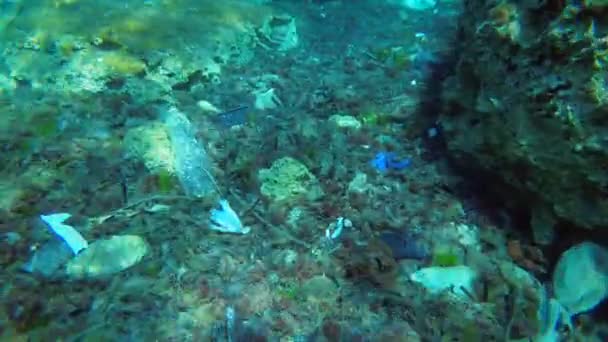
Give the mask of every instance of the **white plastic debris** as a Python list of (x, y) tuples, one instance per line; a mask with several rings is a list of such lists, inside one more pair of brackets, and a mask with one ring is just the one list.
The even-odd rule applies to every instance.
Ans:
[(608, 269), (605, 268), (608, 263), (608, 250), (602, 246), (589, 242), (584, 242), (572, 247), (562, 254), (555, 268), (553, 275), (553, 288), (555, 297), (571, 316), (591, 310), (608, 296)]
[(262, 89), (254, 91), (253, 94), (255, 96), (254, 107), (259, 110), (264, 110), (275, 109), (283, 105), (274, 88), (268, 89)]
[(299, 36), (297, 30), (296, 22), (295, 18), (287, 15), (271, 16), (265, 20), (262, 26), (257, 31), (259, 40), (258, 44), (264, 48), (269, 49), (275, 49), (279, 51), (286, 51), (297, 47), (299, 43)]
[(56, 234), (63, 239), (70, 248), (74, 254), (78, 254), (82, 250), (88, 247), (88, 243), (78, 231), (71, 226), (63, 223), (72, 215), (68, 213), (55, 213), (57, 214), (44, 215), (40, 215), (41, 220)]
[(245, 227), (242, 223), (236, 212), (231, 208), (227, 200), (221, 199), (219, 202), (219, 207), (215, 208), (210, 211), (210, 220), (209, 224), (211, 229), (217, 231), (225, 233), (242, 234), (246, 234), (250, 231), (250, 227)]
[(67, 276), (73, 279), (82, 279), (100, 277), (114, 274), (124, 270), (136, 264), (148, 253), (149, 249), (148, 245), (143, 238), (135, 235), (116, 235), (106, 239), (98, 240), (92, 243), (88, 248), (68, 262), (65, 269)]
[[(473, 225), (461, 224), (457, 224), (455, 227), (458, 240), (462, 245), (480, 250), (481, 246), (479, 239), (479, 235), (477, 227)], [(460, 215), (464, 215), (464, 211), (461, 206), (458, 206), (458, 210), (460, 213)]]
[(461, 266), (443, 267), (431, 267), (423, 268), (411, 274), (410, 279), (415, 282), (419, 283), (431, 293), (435, 294), (447, 290), (451, 290), (457, 296), (464, 299), (470, 298), (470, 294), (474, 294), (474, 282), (477, 277), (477, 273), (472, 268), (462, 265)]
[(561, 255), (553, 273), (552, 287), (555, 298), (550, 298), (544, 288), (539, 295), (539, 307), (537, 316), (541, 324), (539, 333), (530, 340), (536, 342), (558, 342), (562, 340), (560, 332), (565, 324), (572, 331), (574, 330), (572, 317), (576, 315), (593, 309), (608, 296), (608, 269), (604, 268), (608, 261), (608, 250), (604, 247), (591, 242), (584, 242), (570, 248)]
[(344, 217), (339, 217), (336, 221), (336, 222), (330, 224), (326, 230), (325, 233), (325, 237), (329, 240), (334, 240), (341, 236), (342, 233), (344, 228), (352, 228), (352, 222), (348, 219), (342, 218)]

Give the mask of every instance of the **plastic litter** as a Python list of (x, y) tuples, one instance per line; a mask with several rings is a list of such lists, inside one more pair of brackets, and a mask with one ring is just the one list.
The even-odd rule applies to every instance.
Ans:
[(221, 112), (212, 117), (212, 121), (217, 125), (224, 128), (228, 128), (245, 124), (247, 121), (249, 110), (249, 106), (239, 106), (239, 107), (229, 110)]
[(590, 242), (584, 242), (572, 247), (562, 254), (555, 268), (553, 275), (553, 287), (555, 299), (560, 302), (570, 315), (574, 315), (591, 310), (595, 307), (608, 296), (608, 250), (601, 246)]
[(401, 170), (407, 168), (411, 165), (411, 159), (407, 158), (401, 160), (397, 159), (396, 154), (391, 152), (378, 152), (374, 158), (371, 162), (371, 165), (376, 169), (381, 172), (386, 172), (390, 170)]
[(164, 121), (171, 140), (172, 147), (174, 155), (174, 163), (177, 175), (185, 193), (189, 196), (200, 197), (204, 197), (212, 193), (217, 190), (217, 185), (210, 171), (211, 167), (211, 163), (203, 146), (196, 138), (195, 134), (195, 130), (191, 123), (184, 113), (180, 112), (177, 108), (171, 107), (165, 114)]
[(328, 225), (325, 231), (325, 238), (331, 241), (336, 239), (340, 237), (345, 227), (346, 228), (352, 228), (353, 226), (352, 221), (343, 217), (338, 217), (336, 221)]
[(227, 200), (221, 199), (219, 202), (219, 207), (211, 210), (210, 215), (209, 223), (210, 229), (221, 232), (226, 233), (243, 234), (247, 234), (251, 228), (243, 226), (243, 225), (235, 211), (231, 208)]
[(575, 329), (571, 318), (576, 315), (593, 309), (608, 296), (608, 270), (606, 266), (608, 262), (608, 249), (591, 242), (584, 242), (570, 248), (563, 253), (558, 261), (553, 274), (552, 286), (555, 298), (550, 298), (545, 289), (541, 295), (538, 316), (541, 323), (540, 331), (532, 340), (536, 342), (560, 342), (560, 330), (563, 325), (568, 326), (571, 332)]
[(41, 220), (56, 234), (64, 241), (72, 251), (74, 255), (78, 254), (82, 250), (88, 247), (88, 243), (78, 231), (71, 226), (63, 223), (72, 215), (68, 213), (55, 213), (57, 214), (44, 215), (40, 215)]
[(52, 239), (52, 240), (44, 244), (36, 250), (28, 262), (23, 265), (21, 269), (26, 272), (35, 274), (47, 278), (57, 275), (61, 267), (67, 262), (74, 257), (73, 251), (63, 240), (57, 239)]

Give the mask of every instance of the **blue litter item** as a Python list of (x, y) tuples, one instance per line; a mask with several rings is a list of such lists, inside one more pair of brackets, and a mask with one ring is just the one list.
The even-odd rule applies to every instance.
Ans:
[(371, 162), (371, 165), (376, 169), (381, 172), (386, 172), (390, 170), (401, 170), (407, 168), (411, 165), (411, 158), (397, 159), (396, 154), (392, 152), (378, 152), (374, 158)]
[(213, 121), (218, 125), (225, 128), (230, 128), (238, 125), (242, 125), (246, 123), (249, 110), (249, 106), (239, 106), (239, 107), (226, 111), (217, 114), (213, 116)]
[(57, 214), (44, 215), (40, 215), (41, 220), (57, 235), (69, 246), (75, 256), (80, 251), (88, 247), (88, 243), (78, 231), (71, 226), (63, 223), (72, 216), (68, 213), (55, 213)]

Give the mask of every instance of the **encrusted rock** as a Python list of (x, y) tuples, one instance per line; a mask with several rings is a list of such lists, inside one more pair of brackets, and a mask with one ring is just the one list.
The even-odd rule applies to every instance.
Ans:
[(136, 158), (142, 161), (148, 170), (152, 172), (161, 171), (166, 171), (172, 174), (175, 172), (174, 157), (170, 139), (164, 124), (157, 122), (152, 123), (130, 129), (125, 136), (124, 141), (125, 149), (128, 156)]
[(349, 115), (343, 115), (335, 114), (335, 115), (330, 116), (329, 121), (337, 127), (340, 128), (346, 129), (359, 130), (362, 126), (361, 122), (354, 117)]
[(304, 164), (290, 157), (285, 157), (275, 161), (269, 169), (263, 169), (258, 172), (258, 177), (261, 183), (261, 194), (273, 201), (280, 202), (291, 202), (302, 198), (315, 199), (321, 196), (323, 192), (316, 177), (310, 172)]
[(605, 13), (597, 9), (604, 1), (589, 1), (594, 10), (583, 10), (581, 6), (548, 1), (540, 3), (534, 11), (515, 1), (497, 1), (465, 0), (459, 35), (459, 60), (454, 75), (444, 82), (443, 98), (446, 106), (440, 117), (444, 137), (453, 160), (486, 184), (486, 190), (496, 196), (502, 196), (507, 205), (530, 211), (538, 243), (548, 243), (551, 239), (553, 222), (564, 221), (579, 227), (605, 229), (608, 225), (608, 199), (606, 195), (608, 148), (608, 136), (606, 132), (606, 114), (608, 110), (608, 50), (605, 44), (607, 38), (599, 33), (608, 30)]

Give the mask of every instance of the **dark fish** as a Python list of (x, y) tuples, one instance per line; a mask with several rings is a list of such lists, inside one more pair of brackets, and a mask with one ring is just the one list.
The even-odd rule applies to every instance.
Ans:
[(415, 234), (405, 232), (401, 233), (391, 232), (385, 232), (380, 235), (380, 240), (384, 242), (392, 251), (394, 259), (398, 260), (405, 259), (414, 259), (421, 260), (426, 259), (429, 255), (428, 249)]

